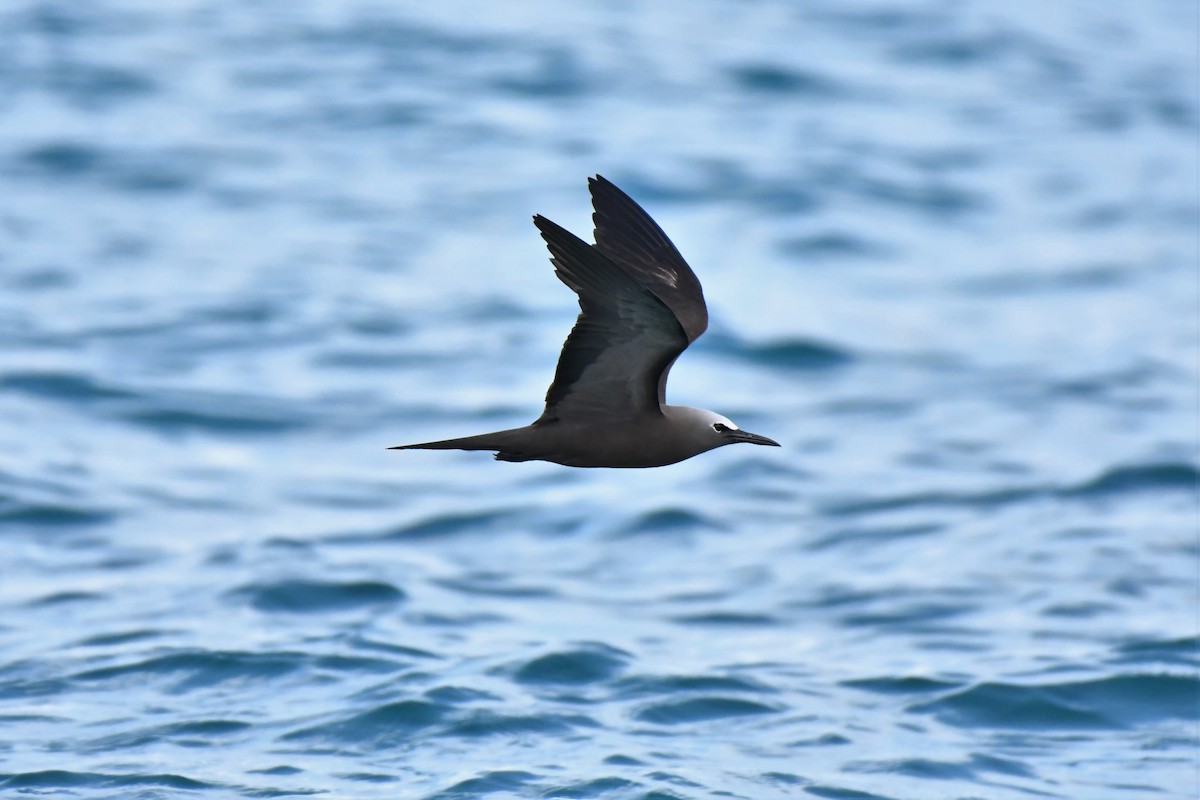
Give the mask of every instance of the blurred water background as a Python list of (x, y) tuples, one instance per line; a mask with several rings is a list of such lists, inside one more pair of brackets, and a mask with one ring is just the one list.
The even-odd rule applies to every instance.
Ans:
[[(1200, 790), (1200, 542), (1198, 538), (1198, 14), (1195, 2), (786, 2), (779, 0), (586, 4), (102, 0), (84, 3), (7, 0), (0, 20), (0, 795), (95, 798), (833, 798), (1195, 798)], [(664, 470), (610, 471), (493, 462), (487, 454), (386, 452), (386, 446), (525, 424), (537, 416), (576, 302), (552, 274), (531, 213), (590, 234), (586, 177), (601, 172), (657, 217), (704, 281), (713, 325), (674, 369), (671, 401), (717, 409), (784, 448), (729, 447)]]

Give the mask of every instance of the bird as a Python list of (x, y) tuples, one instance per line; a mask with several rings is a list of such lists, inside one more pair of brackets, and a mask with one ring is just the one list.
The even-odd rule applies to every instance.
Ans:
[(742, 430), (728, 418), (710, 410), (666, 404), (666, 385), (670, 368), (687, 347), (707, 329), (708, 315), (700, 281), (652, 216), (613, 183), (599, 175), (588, 179), (593, 208), (594, 245), (539, 214), (532, 218), (546, 244), (557, 277), (578, 296), (580, 313), (564, 344), (541, 416), (528, 426), (445, 440), (396, 446), (387, 449), (495, 451), (495, 459), (508, 462), (545, 461), (571, 467), (648, 468), (673, 464), (725, 445), (744, 443), (779, 447), (778, 441)]

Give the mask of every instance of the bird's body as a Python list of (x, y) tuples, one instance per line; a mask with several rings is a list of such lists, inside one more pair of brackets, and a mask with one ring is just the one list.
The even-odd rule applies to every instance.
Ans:
[[(631, 418), (625, 422), (539, 421), (525, 427), (401, 448), (478, 450), (495, 451), (497, 460), (510, 461), (542, 460), (575, 467), (652, 467), (672, 464), (730, 442), (710, 424), (723, 424), (736, 433), (736, 429), (728, 420), (701, 409), (678, 406), (664, 406), (660, 417), (644, 416)], [(703, 432), (708, 442), (698, 442), (691, 431)]]
[(542, 416), (529, 426), (448, 440), (401, 446), (391, 449), (450, 449), (495, 451), (499, 461), (543, 460), (575, 467), (654, 467), (675, 463), (723, 445), (741, 442), (779, 446), (769, 438), (742, 432), (731, 421), (711, 411), (664, 403), (668, 369), (683, 350), (707, 328), (707, 312), (700, 283), (672, 243), (643, 209), (608, 181), (598, 176), (588, 182), (593, 197), (596, 245), (590, 245), (542, 216), (533, 219), (545, 239), (558, 277), (579, 296), (581, 312), (563, 348)]

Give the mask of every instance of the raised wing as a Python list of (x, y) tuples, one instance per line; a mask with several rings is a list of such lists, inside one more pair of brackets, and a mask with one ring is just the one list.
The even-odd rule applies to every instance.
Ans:
[(546, 242), (557, 276), (578, 295), (581, 311), (560, 355), (555, 377), (546, 395), (546, 408), (539, 423), (555, 419), (587, 421), (622, 420), (645, 414), (660, 414), (667, 369), (691, 341), (671, 308), (650, 288), (641, 284), (634, 273), (616, 263), (609, 255), (542, 216), (533, 219)]
[(708, 322), (707, 310), (699, 280), (665, 233), (639, 205), (613, 184), (601, 176), (588, 179), (593, 202), (596, 248), (621, 267), (640, 284), (648, 289), (672, 311), (685, 332), (689, 343), (699, 337), (706, 329)]

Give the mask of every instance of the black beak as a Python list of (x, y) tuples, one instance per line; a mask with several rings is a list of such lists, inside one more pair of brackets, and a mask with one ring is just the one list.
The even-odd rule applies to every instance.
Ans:
[(732, 430), (725, 435), (734, 442), (743, 442), (753, 444), (780, 447), (779, 443), (767, 437), (740, 430)]

